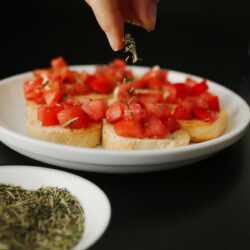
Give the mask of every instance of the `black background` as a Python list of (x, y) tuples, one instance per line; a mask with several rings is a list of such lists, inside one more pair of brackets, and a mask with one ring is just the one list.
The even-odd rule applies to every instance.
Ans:
[[(92, 249), (123, 250), (131, 249), (208, 250), (214, 249), (223, 250), (250, 250), (250, 133), (248, 132), (240, 141), (209, 159), (183, 168), (155, 173), (127, 175), (98, 174), (74, 171), (70, 171), (91, 180), (102, 188), (110, 198), (113, 212), (110, 226), (105, 234)], [(160, 0), (156, 30), (149, 33), (137, 27), (127, 24), (126, 29), (136, 38), (138, 54), (144, 60), (137, 64), (151, 66), (158, 64), (162, 67), (187, 72), (205, 77), (222, 84), (239, 94), (250, 104), (250, 7), (247, 1), (219, 1), (185, 0), (174, 1)], [(70, 65), (106, 63), (118, 56), (125, 58), (123, 52), (113, 52), (110, 48), (105, 36), (96, 22), (91, 10), (82, 0), (46, 0), (40, 1), (22, 0), (2, 1), (0, 10), (1, 44), (1, 62), (0, 79), (40, 67), (48, 67), (51, 58), (62, 55)], [(37, 165), (51, 167), (20, 155), (0, 143), (0, 165), (15, 164)]]

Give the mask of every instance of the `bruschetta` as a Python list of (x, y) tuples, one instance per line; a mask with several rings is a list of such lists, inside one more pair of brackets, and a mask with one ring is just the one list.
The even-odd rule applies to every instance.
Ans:
[(106, 115), (106, 121), (104, 124), (102, 134), (102, 144), (104, 149), (124, 150), (143, 149), (156, 149), (171, 148), (188, 145), (190, 138), (188, 134), (185, 130), (180, 128), (179, 124), (171, 113), (170, 110), (166, 104), (154, 104), (150, 103), (145, 107), (133, 101), (129, 103), (125, 104), (119, 101), (116, 101), (107, 108)]

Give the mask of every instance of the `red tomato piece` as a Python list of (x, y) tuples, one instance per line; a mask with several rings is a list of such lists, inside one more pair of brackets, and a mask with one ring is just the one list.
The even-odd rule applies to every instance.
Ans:
[(107, 78), (102, 75), (89, 75), (86, 80), (86, 85), (90, 87), (93, 91), (95, 91), (99, 93), (105, 94), (109, 93), (112, 89), (112, 87), (113, 83), (108, 80)]
[(116, 123), (115, 123), (113, 127), (114, 127), (115, 132), (119, 135), (124, 137), (128, 137), (143, 138), (143, 129), (142, 125), (138, 122), (130, 120), (121, 120)]
[[(73, 107), (70, 107), (66, 109), (60, 111), (57, 115), (58, 121), (59, 119), (59, 124), (65, 127), (66, 128), (79, 129), (86, 128), (89, 122), (89, 118), (87, 114), (85, 113), (81, 107), (77, 106)], [(68, 122), (70, 123), (68, 125), (64, 125)], [(71, 121), (73, 122), (70, 122)]]
[(153, 79), (149, 79), (148, 83), (148, 87), (151, 89), (156, 90), (161, 90), (162, 88), (162, 81), (158, 78), (151, 78)]
[(171, 111), (169, 107), (165, 104), (158, 104), (148, 103), (147, 105), (146, 103), (146, 108), (149, 114), (153, 115), (161, 119), (165, 119), (171, 116)]
[(124, 106), (121, 102), (117, 101), (115, 102), (109, 106), (106, 112), (106, 118), (108, 122), (115, 122), (121, 120), (123, 118)]
[(82, 82), (77, 82), (77, 83), (70, 85), (69, 86), (68, 88), (67, 86), (67, 91), (66, 91), (69, 95), (73, 96), (78, 95), (88, 94), (90, 91), (89, 87), (87, 86)]
[(174, 111), (174, 115), (176, 119), (185, 120), (193, 119), (192, 118), (192, 104), (191, 104), (187, 102), (183, 102), (179, 104), (178, 104)]
[(173, 103), (171, 104), (177, 103), (177, 91), (174, 85), (175, 84), (167, 83), (163, 85), (163, 91), (166, 91), (168, 94), (167, 99), (167, 103)]
[(208, 90), (208, 86), (206, 80), (203, 80), (201, 83), (194, 85), (191, 89), (192, 94), (196, 96), (199, 95), (200, 95)]
[(55, 58), (51, 60), (51, 64), (52, 68), (56, 70), (59, 69), (66, 67), (68, 67), (68, 66), (66, 62), (63, 57), (59, 57)]
[(126, 62), (124, 60), (117, 58), (118, 59), (114, 59), (114, 60), (111, 64), (111, 66), (113, 62), (113, 65), (117, 67), (117, 68), (124, 69), (125, 69), (126, 65)]
[(127, 105), (124, 110), (124, 119), (127, 120), (140, 121), (141, 119), (142, 113), (142, 109), (140, 104), (131, 104), (133, 105), (129, 104), (131, 105)]
[(31, 100), (37, 103), (38, 104), (45, 104), (45, 101), (43, 97), (43, 93), (42, 89), (43, 79), (44, 78), (40, 77), (36, 79), (31, 79), (26, 81), (23, 86), (24, 92), (24, 93), (26, 100)]
[(62, 78), (64, 83), (68, 84), (72, 84), (76, 82), (80, 77), (78, 72), (74, 71), (67, 71), (63, 73)]
[(156, 139), (164, 138), (170, 131), (166, 125), (158, 118), (154, 116), (151, 116), (144, 124), (144, 137), (149, 138), (158, 138)]
[(103, 119), (105, 116), (105, 109), (107, 102), (104, 100), (103, 100), (99, 99), (101, 100), (96, 100), (90, 101), (88, 105), (89, 105), (90, 114), (89, 115), (91, 119), (95, 121), (99, 121)]
[(188, 94), (186, 85), (183, 83), (175, 83), (174, 86), (176, 89), (177, 93), (177, 97), (181, 98), (185, 98)]
[(43, 88), (43, 95), (47, 105), (54, 105), (58, 103), (64, 98), (65, 88), (64, 84), (60, 81), (53, 81), (55, 82), (50, 82), (44, 87)]
[(144, 94), (141, 93), (137, 95), (138, 99), (138, 101), (141, 105), (145, 106), (149, 103), (162, 103), (164, 101), (163, 94), (159, 93), (148, 93)]
[(57, 114), (62, 110), (63, 110), (63, 107), (61, 106), (42, 106), (38, 107), (38, 120), (42, 122), (42, 126), (50, 126), (59, 125), (59, 122), (57, 118)]
[(172, 114), (171, 116), (170, 116), (167, 118), (163, 120), (162, 120), (165, 125), (167, 126), (170, 131), (170, 132), (174, 132), (180, 129), (180, 126), (176, 119)]
[(209, 109), (210, 109), (214, 111), (219, 112), (220, 110), (219, 100), (218, 96), (210, 96), (212, 97), (208, 98), (207, 103), (208, 101)]
[(194, 108), (193, 111), (195, 117), (202, 120), (209, 121), (211, 122), (216, 120), (216, 113), (217, 112), (208, 110), (201, 108)]
[(194, 80), (190, 78), (186, 78), (185, 83), (187, 87), (189, 90), (193, 87), (199, 83)]

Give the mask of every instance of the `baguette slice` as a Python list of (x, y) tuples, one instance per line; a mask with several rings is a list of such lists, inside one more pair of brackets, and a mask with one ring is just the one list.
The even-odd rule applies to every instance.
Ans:
[(101, 139), (102, 125), (101, 123), (94, 123), (85, 129), (73, 129), (72, 131), (69, 129), (63, 128), (59, 126), (55, 126), (43, 127), (41, 126), (41, 122), (36, 119), (28, 120), (26, 127), (27, 135), (34, 138), (51, 142), (68, 145), (73, 146), (85, 147), (92, 148), (96, 146), (101, 143)]
[(189, 143), (190, 137), (186, 131), (182, 129), (179, 130), (173, 133), (169, 134), (163, 139), (141, 139), (124, 137), (117, 135), (111, 124), (107, 123), (103, 125), (102, 138), (102, 145), (104, 149), (123, 150), (137, 150), (158, 149), (171, 148), (188, 145)]
[(193, 142), (200, 142), (210, 140), (218, 137), (223, 134), (227, 126), (227, 113), (225, 109), (221, 108), (220, 112), (219, 112), (216, 120), (212, 122), (207, 122), (200, 120), (178, 120), (180, 126), (188, 132), (190, 136), (190, 140)]

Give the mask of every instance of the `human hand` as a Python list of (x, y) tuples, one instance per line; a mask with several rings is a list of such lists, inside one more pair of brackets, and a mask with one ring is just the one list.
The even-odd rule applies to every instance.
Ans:
[(124, 29), (124, 22), (129, 22), (142, 27), (149, 31), (153, 30), (155, 26), (156, 18), (157, 6), (158, 0), (86, 0), (92, 9), (95, 15), (98, 22), (102, 29), (106, 34), (111, 47), (115, 51), (122, 49), (124, 45), (123, 37)]

